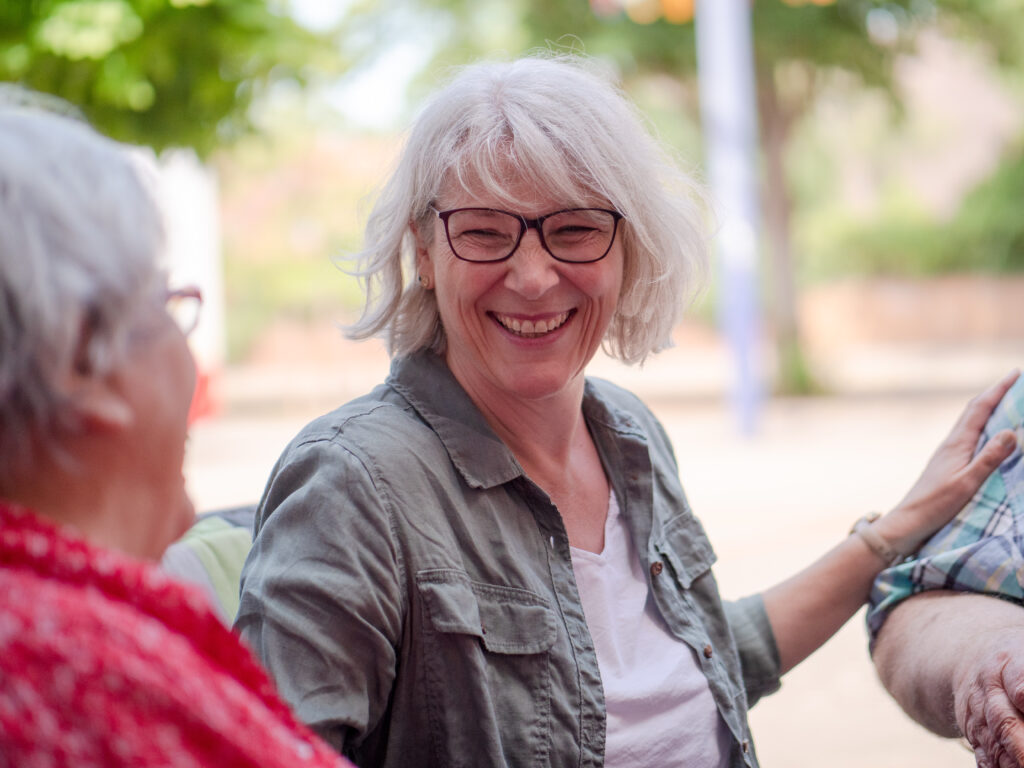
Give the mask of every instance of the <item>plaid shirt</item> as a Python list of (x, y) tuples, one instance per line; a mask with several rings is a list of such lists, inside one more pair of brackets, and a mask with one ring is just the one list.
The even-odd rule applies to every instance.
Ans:
[(876, 579), (869, 600), (867, 621), (872, 643), (890, 611), (903, 599), (925, 590), (953, 590), (992, 594), (1024, 605), (1024, 459), (1021, 448), (1024, 437), (1024, 375), (1005, 396), (990, 419), (979, 441), (978, 450), (994, 435), (1007, 428), (1017, 432), (1017, 448), (986, 481), (968, 505), (949, 523), (935, 534), (914, 557), (884, 571)]

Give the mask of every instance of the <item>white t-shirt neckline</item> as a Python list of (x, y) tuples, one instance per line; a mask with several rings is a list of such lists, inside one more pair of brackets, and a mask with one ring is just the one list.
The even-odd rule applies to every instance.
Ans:
[(594, 643), (604, 690), (607, 715), (605, 765), (611, 768), (635, 768), (651, 766), (690, 768), (724, 768), (728, 763), (730, 740), (729, 730), (719, 714), (694, 650), (671, 634), (649, 596), (648, 582), (612, 491), (605, 526), (604, 547), (601, 554), (571, 547), (572, 562), (586, 620)]

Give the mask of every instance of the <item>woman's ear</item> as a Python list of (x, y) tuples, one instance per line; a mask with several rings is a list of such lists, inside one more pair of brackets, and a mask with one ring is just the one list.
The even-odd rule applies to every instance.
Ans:
[(409, 225), (415, 241), (416, 249), (416, 256), (417, 278), (422, 286), (424, 282), (431, 287), (434, 283), (434, 277), (433, 262), (429, 250), (427, 233), (423, 232), (415, 221), (410, 221)]
[(127, 400), (114, 384), (114, 376), (107, 376), (101, 379), (90, 378), (81, 380), (72, 386), (72, 390), (69, 394), (70, 401), (80, 423), (88, 430), (94, 430), (102, 432), (111, 432), (123, 430), (133, 423), (133, 411)]
[(59, 383), (58, 387), (74, 413), (77, 422), (87, 429), (94, 429), (106, 432), (125, 428), (133, 422), (133, 413), (129, 403), (118, 386), (116, 371), (98, 375), (89, 356), (89, 347), (95, 324), (94, 318), (87, 316), (82, 322), (71, 368)]

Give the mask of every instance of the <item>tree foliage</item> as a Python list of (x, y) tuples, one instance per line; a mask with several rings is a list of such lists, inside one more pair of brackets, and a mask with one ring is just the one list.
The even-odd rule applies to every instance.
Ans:
[(1021, 201), (1024, 197), (1024, 146), (1017, 145), (994, 173), (967, 193), (956, 216), (951, 221), (936, 221), (934, 217), (917, 210), (906, 211), (898, 207), (869, 227), (849, 224), (846, 232), (838, 232), (833, 245), (816, 254), (816, 270), (825, 275), (889, 275), (915, 277), (961, 272), (1000, 274), (1024, 272), (1024, 218), (1021, 214)]
[(0, 0), (0, 80), (15, 82), (40, 92), (55, 94), (78, 106), (93, 125), (116, 139), (162, 149), (174, 146), (191, 147), (204, 156), (218, 144), (251, 130), (249, 106), (274, 83), (289, 80), (305, 82), (317, 72), (338, 72), (342, 63), (328, 36), (302, 28), (287, 15), (284, 3), (271, 0)]
[[(852, 72), (869, 85), (890, 86), (894, 56), (912, 47), (915, 35), (922, 25), (937, 25), (951, 35), (986, 43), (1002, 64), (1017, 66), (1024, 62), (1024, 0), (781, 0), (753, 0), (752, 21), (758, 63), (802, 62), (819, 69), (837, 68)], [(694, 74), (696, 66), (692, 13), (685, 23), (669, 22), (664, 13), (650, 15), (651, 23), (635, 23), (623, 8), (634, 3), (622, 0), (395, 0), (387, 12), (397, 6), (448, 13), (454, 21), (450, 35), (440, 47), (443, 55), (464, 59), (494, 54), (496, 36), (491, 24), (499, 8), (514, 8), (499, 13), (502, 18), (512, 16), (516, 22), (504, 28), (501, 44), (510, 54), (574, 39), (590, 54), (615, 58), (627, 73), (637, 70), (668, 72), (683, 77)], [(642, 0), (666, 8), (678, 4), (672, 0)], [(363, 12), (380, 13), (367, 3)]]

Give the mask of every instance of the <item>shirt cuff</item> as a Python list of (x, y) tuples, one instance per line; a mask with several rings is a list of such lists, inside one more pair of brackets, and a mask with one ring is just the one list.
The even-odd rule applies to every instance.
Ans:
[(780, 686), (781, 661), (761, 595), (753, 595), (739, 600), (724, 603), (725, 613), (739, 651), (744, 685), (749, 706), (753, 706), (761, 697), (777, 691)]

